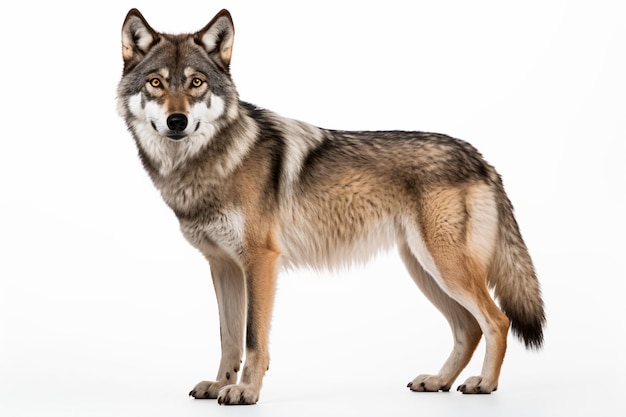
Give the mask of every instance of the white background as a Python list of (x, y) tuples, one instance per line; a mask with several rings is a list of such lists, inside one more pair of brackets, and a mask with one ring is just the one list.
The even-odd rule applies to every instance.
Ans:
[[(0, 416), (206, 416), (210, 415), (315, 416), (491, 415), (496, 416), (623, 416), (625, 280), (624, 251), (626, 200), (626, 15), (619, 1), (526, 1), (312, 2), (154, 1), (12, 3), (0, 16), (2, 121), (0, 132)], [(543, 285), (548, 317), (545, 348), (539, 353), (527, 352), (511, 337), (498, 392), (490, 396), (410, 393), (404, 385), (418, 374), (437, 372), (452, 346), (447, 323), (416, 289), (393, 252), (367, 265), (332, 275), (300, 271), (281, 274), (271, 337), (272, 364), (258, 405), (244, 408), (219, 407), (215, 401), (193, 401), (186, 394), (199, 380), (214, 378), (220, 356), (216, 305), (206, 262), (179, 234), (176, 218), (165, 206), (140, 165), (134, 144), (116, 112), (116, 86), (121, 74), (120, 28), (130, 7), (138, 7), (157, 31), (188, 32), (202, 28), (223, 6), (231, 10), (237, 27), (232, 72), (243, 99), (324, 127), (343, 129), (400, 129), (438, 131), (470, 141), (500, 170)], [(457, 383), (480, 371), (483, 345)]]

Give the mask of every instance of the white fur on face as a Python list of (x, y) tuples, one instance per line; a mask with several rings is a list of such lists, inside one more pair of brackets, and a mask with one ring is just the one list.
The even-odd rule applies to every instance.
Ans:
[(192, 106), (188, 115), (189, 124), (186, 130), (195, 130), (198, 126), (198, 130), (189, 134), (201, 135), (210, 138), (214, 136), (215, 132), (215, 122), (224, 115), (225, 105), (224, 100), (219, 97), (214, 95), (211, 99), (210, 107), (204, 102), (197, 103)]
[(167, 175), (187, 159), (195, 155), (210, 142), (218, 130), (217, 122), (225, 114), (225, 102), (220, 96), (212, 95), (209, 107), (205, 102), (194, 103), (187, 115), (188, 125), (183, 132), (187, 137), (176, 141), (165, 136), (169, 131), (167, 124), (168, 115), (160, 104), (152, 100), (145, 101), (142, 92), (130, 97), (127, 102), (128, 110), (133, 117), (131, 126), (141, 146), (158, 168), (161, 175)]
[[(205, 139), (204, 143), (207, 143), (215, 135), (215, 123), (224, 113), (225, 103), (220, 97), (215, 95), (211, 97), (211, 103), (210, 107), (204, 102), (195, 103), (187, 114), (188, 123), (186, 129), (180, 133), (185, 135), (190, 139), (200, 137), (201, 141)], [(155, 101), (147, 101), (143, 108), (143, 116), (160, 135), (167, 138), (166, 134), (170, 131), (167, 125), (167, 117), (170, 115), (165, 112), (164, 108)], [(140, 116), (134, 112), (135, 116)]]

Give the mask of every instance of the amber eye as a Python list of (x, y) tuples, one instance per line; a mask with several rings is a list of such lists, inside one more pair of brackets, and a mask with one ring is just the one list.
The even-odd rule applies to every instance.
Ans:
[(158, 78), (154, 78), (149, 81), (149, 82), (151, 86), (157, 88), (161, 87), (161, 82)]
[(203, 81), (201, 79), (197, 78), (193, 78), (192, 81), (192, 86), (196, 88), (201, 86), (203, 83)]

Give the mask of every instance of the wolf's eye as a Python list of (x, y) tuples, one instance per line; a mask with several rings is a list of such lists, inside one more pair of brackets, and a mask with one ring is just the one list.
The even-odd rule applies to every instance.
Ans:
[(161, 87), (161, 82), (158, 78), (154, 78), (149, 81), (149, 82), (151, 86), (157, 88)]
[(201, 79), (197, 78), (193, 78), (192, 81), (192, 86), (198, 88), (196, 87), (200, 87), (203, 83), (203, 81)]

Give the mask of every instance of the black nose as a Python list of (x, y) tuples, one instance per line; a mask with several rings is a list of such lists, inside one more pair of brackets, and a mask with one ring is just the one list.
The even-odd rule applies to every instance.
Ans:
[(177, 132), (182, 132), (187, 127), (188, 121), (187, 117), (184, 114), (174, 113), (167, 118), (167, 125), (170, 130)]

